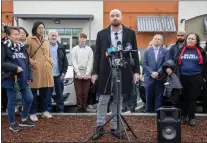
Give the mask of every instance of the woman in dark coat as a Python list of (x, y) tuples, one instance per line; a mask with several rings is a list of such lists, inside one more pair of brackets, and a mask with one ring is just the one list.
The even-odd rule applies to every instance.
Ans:
[(183, 94), (180, 98), (181, 115), (182, 115), (181, 119), (181, 123), (185, 123), (188, 115), (189, 122), (187, 123), (191, 126), (195, 126), (196, 124), (195, 115), (197, 103), (197, 98), (201, 93), (201, 89), (205, 84), (206, 76), (205, 78), (204, 71), (204, 65), (206, 65), (205, 60), (206, 62), (206, 54), (203, 49), (199, 46), (200, 40), (198, 35), (194, 33), (191, 33), (186, 36), (186, 42), (184, 46), (178, 51), (177, 58), (177, 62), (178, 70), (182, 86), (183, 86)]
[[(25, 45), (22, 43), (18, 43), (19, 37), (19, 29), (16, 27), (6, 27), (6, 31), (7, 37), (3, 39), (2, 38), (1, 49), (1, 54), (2, 82), (2, 87), (6, 89), (6, 92), (8, 100), (8, 118), (10, 125), (9, 129), (15, 132), (16, 132), (20, 131), (20, 127), (31, 127), (35, 126), (34, 123), (27, 120), (28, 118), (29, 111), (32, 104), (33, 98), (33, 97), (29, 84), (31, 82), (32, 78), (30, 68), (29, 60)], [(15, 123), (15, 98), (17, 94), (18, 91), (20, 91), (24, 100), (23, 104), (22, 119), (20, 124)]]

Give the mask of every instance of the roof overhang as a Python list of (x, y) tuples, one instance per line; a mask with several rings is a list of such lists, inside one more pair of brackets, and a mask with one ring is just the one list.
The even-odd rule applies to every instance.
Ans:
[(175, 21), (173, 16), (138, 16), (137, 19), (137, 31), (140, 32), (176, 32), (176, 28)]
[(70, 14), (72, 15), (68, 14), (13, 14), (14, 18), (29, 19), (46, 19), (61, 20), (92, 20), (94, 19), (94, 15), (80, 15)]

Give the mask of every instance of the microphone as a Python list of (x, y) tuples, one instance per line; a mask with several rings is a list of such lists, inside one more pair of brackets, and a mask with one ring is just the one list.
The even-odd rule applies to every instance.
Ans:
[(122, 50), (123, 50), (121, 43), (121, 41), (117, 41), (117, 45), (118, 46), (114, 47), (112, 45), (108, 48), (107, 49), (106, 54), (110, 55), (113, 54), (117, 53)]
[(127, 43), (126, 46), (125, 50), (128, 51), (132, 50), (132, 47), (130, 43)]
[(107, 52), (105, 52), (109, 55), (110, 55), (116, 52), (117, 50), (115, 47), (111, 46), (108, 48), (107, 47)]
[(129, 54), (130, 58), (130, 65), (133, 66), (135, 65), (135, 62), (133, 58), (132, 57), (131, 51)]
[[(122, 51), (123, 50), (121, 41), (117, 41), (117, 51)], [(119, 52), (120, 56), (120, 59), (124, 59), (123, 58), (122, 52)]]
[(119, 51), (123, 50), (121, 41), (117, 41), (117, 51)]
[(109, 64), (111, 68), (112, 66), (112, 60), (111, 62), (112, 58), (112, 53), (113, 55), (116, 51), (115, 47), (114, 47), (111, 45), (108, 49), (107, 47), (106, 54), (105, 52), (107, 59), (108, 57)]
[(131, 54), (132, 48), (132, 47), (130, 43), (127, 43), (126, 46), (125, 50), (128, 51), (129, 51), (130, 65), (133, 66), (135, 65), (135, 62), (133, 58), (132, 57), (132, 52)]

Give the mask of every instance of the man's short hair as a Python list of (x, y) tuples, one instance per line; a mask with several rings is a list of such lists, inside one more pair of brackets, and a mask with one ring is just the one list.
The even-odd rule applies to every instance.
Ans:
[(82, 38), (82, 37), (87, 39), (87, 35), (85, 33), (81, 32), (78, 34), (78, 37)]
[(156, 36), (158, 36), (162, 37), (162, 40), (164, 38), (162, 34), (155, 34), (153, 38)]

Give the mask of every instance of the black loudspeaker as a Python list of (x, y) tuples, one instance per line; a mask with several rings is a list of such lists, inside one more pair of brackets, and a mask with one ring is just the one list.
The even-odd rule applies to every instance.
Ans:
[(158, 109), (157, 116), (157, 125), (158, 139), (158, 143), (180, 143), (181, 141), (181, 125), (180, 121), (181, 113), (179, 109), (172, 107), (162, 107)]

